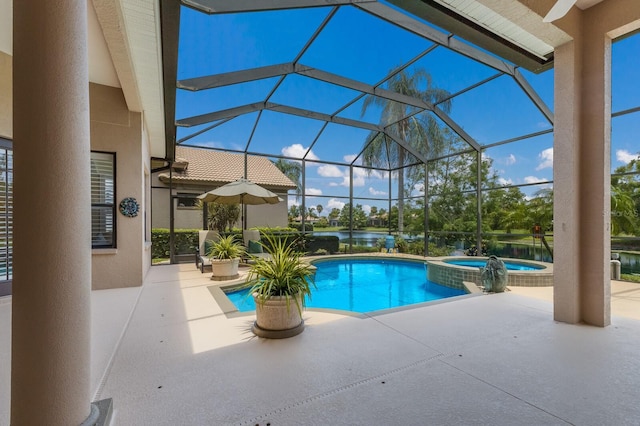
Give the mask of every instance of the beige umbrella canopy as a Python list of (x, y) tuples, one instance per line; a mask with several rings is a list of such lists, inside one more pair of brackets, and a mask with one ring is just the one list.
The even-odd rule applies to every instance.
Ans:
[(240, 179), (222, 186), (197, 197), (205, 202), (216, 202), (224, 204), (244, 204), (248, 205), (271, 204), (276, 204), (282, 200), (278, 195), (246, 179)]
[(246, 179), (240, 179), (222, 186), (206, 193), (199, 195), (198, 198), (205, 202), (215, 202), (225, 204), (243, 204), (242, 213), (243, 211), (242, 224), (244, 230), (246, 227), (244, 209), (244, 205), (276, 204), (284, 200), (276, 194)]

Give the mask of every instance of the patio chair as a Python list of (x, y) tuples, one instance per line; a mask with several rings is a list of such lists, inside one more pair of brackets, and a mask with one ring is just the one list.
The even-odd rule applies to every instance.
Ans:
[(211, 262), (207, 254), (210, 251), (211, 243), (219, 239), (221, 237), (217, 231), (205, 230), (200, 230), (198, 236), (199, 243), (196, 252), (195, 257), (196, 267), (200, 269), (203, 274), (206, 266), (211, 266)]
[(243, 238), (246, 251), (246, 257), (243, 259), (248, 262), (250, 261), (252, 257), (255, 258), (271, 259), (271, 254), (263, 252), (263, 248), (260, 241), (260, 230), (243, 230)]

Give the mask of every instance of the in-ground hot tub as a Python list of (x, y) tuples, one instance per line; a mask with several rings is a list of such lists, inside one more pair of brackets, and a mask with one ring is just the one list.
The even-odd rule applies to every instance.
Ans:
[[(481, 285), (481, 271), (488, 259), (487, 257), (446, 257), (436, 260), (427, 260), (427, 266), (428, 280), (447, 286), (459, 286), (464, 281), (471, 282)], [(531, 287), (546, 286), (553, 286), (553, 264), (535, 261), (505, 258), (501, 258), (508, 270), (508, 286), (527, 286)]]

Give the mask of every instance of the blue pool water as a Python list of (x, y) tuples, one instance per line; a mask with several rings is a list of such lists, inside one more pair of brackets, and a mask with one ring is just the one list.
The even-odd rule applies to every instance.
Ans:
[[(444, 264), (445, 263), (461, 266), (472, 267), (476, 267), (480, 268), (485, 267), (487, 260), (455, 260), (444, 260)], [(528, 264), (512, 263), (507, 261), (503, 261), (508, 271), (509, 270), (519, 271), (536, 270), (540, 270), (544, 267), (532, 264)]]
[[(426, 265), (422, 262), (416, 262), (375, 258), (373, 259), (341, 259), (317, 262), (313, 265), (317, 267), (315, 283), (317, 287), (312, 293), (312, 299), (307, 301), (308, 307), (337, 309), (363, 313), (403, 306), (466, 294), (463, 290), (453, 289), (426, 280)], [(226, 294), (241, 312), (255, 310), (253, 298), (248, 295), (248, 289), (243, 289)]]

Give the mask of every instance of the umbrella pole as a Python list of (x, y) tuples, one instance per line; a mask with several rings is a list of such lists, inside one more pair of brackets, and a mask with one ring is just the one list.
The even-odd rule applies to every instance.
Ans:
[(244, 195), (241, 195), (240, 202), (241, 200), (241, 206), (242, 222), (241, 226), (243, 231), (247, 229), (247, 228), (246, 207), (244, 203)]

